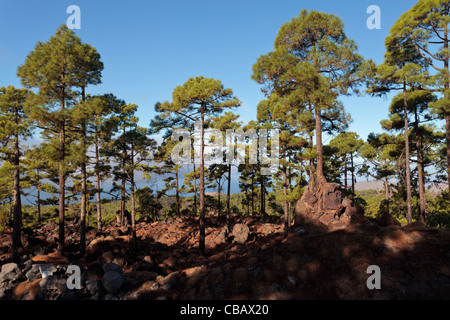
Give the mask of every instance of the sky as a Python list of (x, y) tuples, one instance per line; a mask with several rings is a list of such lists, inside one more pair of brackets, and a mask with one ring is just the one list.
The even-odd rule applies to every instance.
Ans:
[[(362, 57), (381, 63), (385, 52), (384, 41), (391, 27), (403, 12), (407, 11), (415, 4), (416, 0), (345, 0), (341, 1), (323, 0), (270, 1), (266, 0), (190, 1), (139, 1), (135, 0), (119, 1), (46, 0), (42, 1), (0, 0), (0, 86), (12, 85), (20, 87), (20, 80), (16, 75), (17, 67), (23, 64), (28, 53), (33, 50), (38, 41), (47, 41), (72, 14), (66, 12), (69, 5), (77, 5), (81, 12), (81, 29), (76, 31), (83, 41), (95, 47), (100, 54), (105, 67), (102, 74), (102, 84), (86, 89), (89, 94), (112, 93), (125, 101), (139, 105), (138, 114), (140, 126), (147, 126), (154, 115), (155, 102), (170, 100), (174, 88), (192, 77), (201, 75), (221, 80), (243, 103), (237, 112), (244, 123), (256, 119), (256, 107), (264, 97), (258, 84), (251, 79), (252, 67), (259, 57), (273, 50), (273, 43), (280, 27), (298, 15), (302, 9), (317, 10), (337, 15), (343, 21), (347, 37), (356, 41)], [(380, 120), (387, 118), (389, 100), (370, 97), (346, 97), (340, 99), (354, 120), (348, 130), (357, 132), (363, 140), (372, 132), (381, 132)], [(377, 5), (381, 11), (381, 29), (369, 29), (365, 23), (371, 15), (366, 12), (370, 5)], [(329, 142), (330, 136), (324, 142)]]

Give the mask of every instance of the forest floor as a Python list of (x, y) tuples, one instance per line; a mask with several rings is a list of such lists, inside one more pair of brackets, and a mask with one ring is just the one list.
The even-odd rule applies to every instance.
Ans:
[[(160, 222), (138, 223), (136, 250), (126, 227), (107, 226), (101, 233), (91, 229), (87, 233), (87, 254), (82, 258), (77, 254), (78, 230), (76, 224), (66, 223), (66, 256), (56, 253), (55, 240), (58, 232), (56, 224), (52, 223), (24, 231), (23, 242), (25, 246), (21, 263), (11, 263), (8, 251), (11, 244), (11, 236), (7, 231), (0, 236), (0, 299), (7, 300), (63, 299), (126, 300), (155, 299), (246, 299), (258, 300), (277, 299), (450, 299), (450, 230), (429, 229), (418, 223), (403, 227), (397, 226), (381, 227), (372, 222), (361, 225), (351, 225), (341, 230), (327, 231), (312, 225), (293, 227), (288, 237), (284, 238), (281, 221), (263, 222), (258, 219), (232, 217), (231, 226), (244, 226), (233, 234), (224, 228), (225, 222), (215, 217), (208, 217), (206, 232), (206, 257), (200, 254), (198, 248), (198, 219), (170, 218)], [(66, 269), (71, 265), (78, 265), (82, 271), (81, 289), (68, 289)], [(370, 290), (367, 285), (369, 277), (368, 266), (377, 265), (381, 273), (381, 289)], [(51, 268), (53, 275), (42, 278), (42, 263)]]

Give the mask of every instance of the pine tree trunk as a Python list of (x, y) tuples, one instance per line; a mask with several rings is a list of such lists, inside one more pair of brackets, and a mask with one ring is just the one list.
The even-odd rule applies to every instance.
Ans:
[(41, 205), (40, 188), (40, 181), (39, 172), (38, 174), (38, 180), (37, 197), (37, 207), (38, 221), (38, 225), (42, 224), (41, 223)]
[[(83, 158), (81, 164), (81, 197), (80, 202), (81, 200), (80, 209), (80, 255), (84, 255), (85, 251), (86, 243), (86, 186), (87, 182), (86, 163), (85, 157), (87, 152), (86, 147), (86, 124), (83, 118), (81, 125), (81, 148)], [(82, 91), (82, 103), (86, 102), (85, 101), (85, 89), (83, 86)]]
[(387, 216), (390, 214), (389, 201), (390, 203), (389, 186), (389, 182), (387, 177), (386, 176), (385, 183), (385, 193), (386, 209), (386, 214)]
[(261, 204), (260, 202), (261, 210), (261, 217), (264, 219), (266, 215), (265, 208), (265, 193), (264, 176), (262, 175), (260, 175), (261, 193)]
[(350, 156), (351, 162), (351, 167), (352, 185), (352, 200), (353, 206), (355, 203), (355, 181), (354, 168), (354, 164), (353, 155), (351, 152)]
[(200, 204), (199, 211), (200, 209), (199, 228), (199, 249), (201, 254), (205, 256), (205, 187), (204, 174), (205, 176), (204, 167), (204, 123), (205, 109), (203, 105), (201, 107), (201, 138), (200, 161)]
[(194, 172), (194, 198), (193, 196), (194, 202), (194, 206), (193, 204), (194, 212), (194, 216), (198, 215), (197, 214), (197, 189), (196, 172), (196, 167), (194, 162), (193, 166)]
[[(96, 198), (97, 218), (97, 230), (100, 231), (102, 230), (102, 219), (101, 198), (101, 188), (100, 175), (97, 168), (95, 176), (96, 176)], [(95, 147), (96, 161), (97, 167), (99, 164), (99, 153), (98, 142), (98, 138), (96, 135), (96, 145)]]
[[(58, 186), (59, 190), (59, 223), (58, 246), (57, 251), (62, 254), (64, 252), (65, 234), (65, 177), (64, 169), (65, 149), (65, 119), (62, 119), (60, 123), (59, 142), (60, 146), (59, 155), (59, 166), (58, 170), (59, 180)], [(62, 88), (61, 108), (60, 110), (63, 114), (65, 107), (65, 93), (64, 88)]]
[(81, 165), (81, 197), (80, 202), (81, 200), (80, 209), (80, 255), (83, 255), (85, 253), (86, 241), (86, 164), (84, 161)]
[(221, 199), (220, 199), (221, 197), (220, 192), (221, 194), (220, 181), (219, 179), (218, 184), (218, 216), (220, 219), (221, 213)]
[[(126, 194), (126, 166), (126, 150), (125, 143), (123, 144), (122, 161), (122, 180), (121, 201), (121, 208), (120, 225), (123, 226), (125, 225), (125, 216), (126, 204), (125, 200)], [(123, 130), (123, 134), (125, 137), (125, 127)]]
[[(447, 105), (446, 107), (445, 113), (446, 129), (446, 144), (447, 166), (448, 193), (450, 199), (450, 109)], [(446, 22), (444, 25), (444, 74), (448, 75), (449, 71), (449, 48), (448, 29), (448, 25)], [(445, 83), (444, 100), (448, 103), (450, 96), (450, 84), (448, 78)]]
[(426, 222), (426, 199), (425, 186), (424, 175), (423, 162), (422, 139), (419, 133), (419, 118), (417, 112), (417, 106), (415, 109), (415, 126), (416, 136), (417, 158), (418, 181), (419, 183), (419, 199), (420, 203), (419, 205), (420, 221), (425, 224)]
[[(12, 247), (12, 257), (15, 262), (19, 259), (19, 254), (18, 250), (22, 247), (21, 238), (22, 215), (21, 202), (20, 177), (20, 158), (19, 141), (19, 137), (16, 132), (15, 138), (15, 142), (13, 160), (14, 167), (13, 178), (13, 224)], [(19, 123), (18, 113), (16, 107), (15, 118), (16, 125), (20, 124)]]
[(136, 231), (136, 225), (135, 204), (135, 189), (134, 168), (134, 146), (132, 143), (131, 151), (131, 155), (130, 159), (131, 165), (130, 175), (131, 185), (131, 221), (132, 231), (133, 249), (135, 253), (136, 251), (137, 246)]
[(227, 208), (226, 217), (227, 225), (228, 225), (230, 217), (231, 211), (230, 203), (231, 201), (231, 164), (228, 164), (228, 176), (227, 181), (228, 179), (227, 192)]
[(316, 140), (317, 160), (316, 169), (317, 181), (320, 185), (326, 183), (326, 180), (323, 171), (323, 159), (322, 136), (322, 131), (321, 114), (320, 107), (316, 105), (315, 110), (315, 122)]
[(348, 185), (347, 168), (347, 154), (345, 154), (344, 157), (344, 184), (345, 192), (345, 196), (347, 196), (348, 189)]
[[(314, 179), (314, 159), (310, 159), (309, 172), (309, 181), (313, 181)], [(310, 135), (309, 138), (311, 147), (312, 149), (314, 145), (313, 140), (313, 135)]]
[(178, 172), (178, 170), (176, 170), (175, 173), (175, 179), (176, 203), (177, 216), (180, 217), (181, 217), (180, 203), (179, 190)]
[[(288, 236), (290, 223), (290, 214), (288, 204), (288, 202), (285, 198), (284, 203), (284, 235), (285, 239)], [(283, 176), (283, 193), (284, 197), (287, 197), (287, 184), (288, 180), (287, 179), (286, 166), (283, 166), (282, 174)]]
[(248, 187), (246, 187), (245, 191), (247, 202), (247, 216), (250, 216), (250, 201), (248, 193)]
[[(446, 124), (446, 147), (447, 161), (448, 181), (448, 192), (450, 198), (450, 114), (449, 114), (445, 116)], [(445, 89), (448, 90), (450, 89)]]
[(252, 217), (255, 217), (254, 202), (254, 179), (252, 176), (251, 181), (251, 197), (252, 213)]
[(409, 225), (412, 221), (412, 206), (411, 183), (410, 160), (409, 136), (409, 128), (407, 110), (406, 82), (404, 85), (403, 91), (404, 97), (404, 115), (405, 147), (406, 181), (407, 205), (407, 219)]

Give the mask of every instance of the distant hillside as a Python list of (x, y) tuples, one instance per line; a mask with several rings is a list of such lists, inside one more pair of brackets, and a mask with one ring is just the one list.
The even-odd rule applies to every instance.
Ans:
[[(356, 191), (373, 190), (383, 190), (384, 188), (384, 182), (382, 181), (370, 180), (372, 181), (360, 181), (355, 184), (355, 187)], [(443, 183), (439, 183), (441, 184), (435, 185), (437, 184), (427, 185), (427, 189), (431, 192), (439, 192), (444, 190), (447, 188), (447, 184)]]
[(355, 184), (355, 189), (356, 191), (373, 190), (380, 190), (384, 188), (384, 186), (383, 181), (380, 181), (372, 180), (370, 181), (360, 181)]

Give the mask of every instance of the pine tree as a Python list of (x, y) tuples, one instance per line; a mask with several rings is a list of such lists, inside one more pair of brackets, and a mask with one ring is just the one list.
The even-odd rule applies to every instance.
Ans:
[(368, 91), (374, 95), (382, 95), (394, 90), (402, 90), (404, 120), (405, 150), (406, 185), (407, 199), (407, 215), (408, 223), (412, 223), (412, 200), (410, 158), (409, 133), (409, 120), (407, 116), (408, 108), (408, 90), (420, 88), (428, 77), (427, 73), (422, 70), (426, 62), (416, 50), (410, 38), (406, 37), (400, 37), (391, 30), (391, 34), (386, 38), (386, 50), (384, 63), (377, 67), (377, 73), (374, 84), (369, 86)]
[(421, 81), (419, 88), (422, 88), (440, 93), (441, 97), (438, 101), (430, 105), (435, 113), (445, 120), (446, 134), (447, 180), (450, 197), (450, 74), (449, 69), (450, 55), (449, 46), (450, 40), (448, 22), (450, 14), (450, 3), (445, 0), (437, 0), (433, 1), (425, 0), (419, 0), (412, 8), (403, 14), (401, 16), (392, 27), (390, 31), (390, 38), (397, 39), (408, 39), (411, 43), (414, 50), (425, 60), (427, 68), (432, 68), (435, 74), (424, 81)]
[[(231, 177), (233, 161), (236, 155), (230, 153), (232, 153), (234, 149), (235, 140), (233, 134), (226, 134), (224, 144), (226, 145), (225, 150), (225, 160), (227, 160), (227, 198), (226, 219), (228, 222), (231, 214), (230, 202), (231, 200), (231, 185), (232, 181)], [(234, 114), (228, 111), (221, 116), (212, 119), (212, 127), (221, 131), (222, 132), (227, 132), (227, 130), (237, 130), (242, 126), (242, 122), (237, 122), (239, 115)]]
[(200, 231), (199, 236), (199, 249), (201, 254), (205, 255), (205, 161), (204, 157), (205, 141), (204, 137), (205, 131), (205, 118), (218, 115), (228, 108), (240, 107), (241, 103), (233, 94), (232, 89), (225, 89), (220, 80), (200, 76), (195, 78), (190, 78), (184, 85), (176, 87), (173, 92), (172, 102), (165, 102), (160, 105), (159, 109), (167, 114), (174, 113), (181, 117), (190, 119), (193, 122), (199, 119), (200, 131), (200, 202), (199, 209), (200, 213), (199, 226)]
[[(163, 180), (165, 183), (165, 188), (158, 191), (158, 197), (160, 197), (166, 193), (171, 190), (175, 190), (176, 206), (176, 212), (178, 217), (182, 216), (181, 215), (181, 206), (180, 195), (181, 189), (179, 185), (179, 178), (180, 170), (182, 166), (173, 162), (171, 156), (171, 152), (177, 142), (170, 139), (166, 135), (164, 140), (155, 152), (153, 160), (156, 162), (156, 165), (149, 166), (145, 166), (144, 169), (148, 177), (149, 173), (154, 173), (160, 176), (165, 177)], [(171, 135), (171, 131), (167, 132)]]
[(348, 190), (347, 183), (347, 172), (350, 171), (351, 173), (351, 187), (353, 199), (355, 195), (355, 170), (354, 159), (357, 155), (358, 151), (364, 143), (355, 132), (344, 132), (339, 134), (334, 138), (330, 141), (329, 145), (334, 149), (337, 155), (343, 157), (344, 179), (344, 187), (346, 192)]
[(42, 206), (45, 202), (41, 195), (42, 192), (50, 193), (54, 193), (54, 187), (52, 183), (48, 182), (48, 160), (39, 145), (27, 150), (24, 156), (23, 162), (24, 166), (24, 173), (25, 175), (24, 180), (28, 182), (28, 187), (33, 190), (29, 194), (36, 198), (35, 204), (37, 207), (37, 220), (38, 226), (42, 221), (42, 217), (41, 212)]
[[(386, 133), (378, 134), (371, 133), (368, 138), (366, 143), (363, 144), (360, 149), (360, 156), (365, 160), (359, 172), (364, 175), (372, 177), (377, 180), (383, 180), (385, 189), (385, 210), (384, 214), (389, 215), (390, 213), (390, 206), (389, 206), (391, 197), (390, 184), (390, 180), (394, 178), (396, 174), (399, 155), (402, 152), (401, 143), (396, 137)], [(370, 163), (372, 167), (369, 166)]]
[(131, 228), (134, 247), (136, 249), (136, 198), (135, 194), (136, 190), (136, 185), (135, 172), (142, 169), (141, 164), (150, 159), (150, 156), (155, 146), (155, 141), (149, 138), (147, 129), (137, 126), (136, 126), (118, 137), (117, 141), (119, 145), (124, 146), (124, 150), (127, 150), (125, 165), (125, 170), (126, 178), (130, 184), (131, 215)]
[[(58, 154), (58, 163), (59, 215), (58, 252), (64, 252), (65, 185), (67, 173), (66, 167), (66, 134), (68, 127), (74, 127), (70, 113), (78, 97), (83, 96), (85, 87), (91, 84), (97, 84), (100, 80), (100, 72), (102, 67), (99, 57), (94, 48), (82, 43), (80, 38), (63, 24), (47, 42), (38, 42), (32, 52), (28, 55), (24, 64), (18, 68), (17, 74), (21, 79), (24, 86), (39, 89), (38, 96), (40, 100), (31, 114), (37, 122), (37, 126), (48, 133), (58, 137), (58, 142), (55, 146)], [(76, 90), (81, 88), (81, 92)]]
[[(293, 196), (290, 181), (292, 177), (292, 172), (297, 169), (297, 164), (292, 161), (298, 158), (297, 155), (303, 146), (306, 146), (307, 142), (303, 135), (303, 129), (297, 125), (301, 124), (297, 120), (297, 110), (296, 106), (291, 104), (289, 100), (281, 98), (275, 95), (271, 95), (269, 99), (261, 101), (258, 106), (258, 111), (257, 115), (259, 122), (263, 125), (260, 127), (279, 131), (279, 164), (282, 177), (281, 187), (283, 193), (277, 198), (282, 199), (284, 210), (284, 226), (285, 236), (287, 236), (290, 225), (290, 219), (291, 215), (290, 204), (293, 200)], [(298, 196), (297, 192), (293, 193)]]
[(23, 153), (23, 148), (21, 145), (21, 140), (31, 136), (33, 123), (29, 117), (29, 104), (32, 100), (33, 94), (30, 90), (24, 89), (18, 89), (11, 86), (0, 88), (0, 154), (3, 161), (9, 162), (13, 171), (13, 203), (12, 207), (13, 221), (12, 245), (11, 249), (13, 260), (19, 259), (19, 250), (22, 246), (21, 241), (22, 208), (21, 197), (21, 187), (20, 183), (21, 175), (21, 160)]
[[(109, 124), (113, 133), (110, 137), (109, 143), (105, 146), (104, 151), (105, 156), (110, 159), (116, 164), (113, 169), (114, 180), (112, 192), (119, 191), (120, 193), (121, 204), (120, 215), (120, 225), (125, 226), (127, 191), (127, 174), (126, 170), (129, 153), (128, 145), (126, 139), (117, 139), (118, 136), (126, 137), (128, 131), (133, 131), (137, 126), (138, 118), (135, 116), (138, 106), (134, 104), (127, 104), (122, 100), (114, 101), (114, 109), (113, 114), (109, 120)], [(115, 181), (121, 181), (120, 185), (116, 185)]]
[[(221, 195), (224, 181), (229, 179), (224, 175), (229, 172), (228, 170), (229, 166), (228, 165), (216, 164), (211, 164), (208, 169), (209, 173), (209, 179), (210, 183), (214, 183), (217, 188), (218, 202), (217, 213), (218, 211), (218, 217), (221, 217)], [(227, 215), (228, 217), (228, 212)]]
[(296, 106), (301, 110), (306, 107), (313, 111), (315, 125), (317, 158), (316, 173), (319, 184), (327, 182), (323, 173), (322, 136), (322, 118), (328, 109), (339, 107), (336, 98), (341, 94), (348, 94), (351, 90), (355, 89), (362, 77), (358, 72), (363, 60), (356, 52), (357, 48), (355, 43), (346, 37), (341, 20), (336, 16), (315, 11), (302, 10), (299, 15), (281, 27), (275, 41), (275, 50), (269, 54), (261, 56), (253, 68), (253, 79), (264, 86), (262, 90), (268, 95), (275, 93), (280, 96), (294, 95), (302, 103)]

